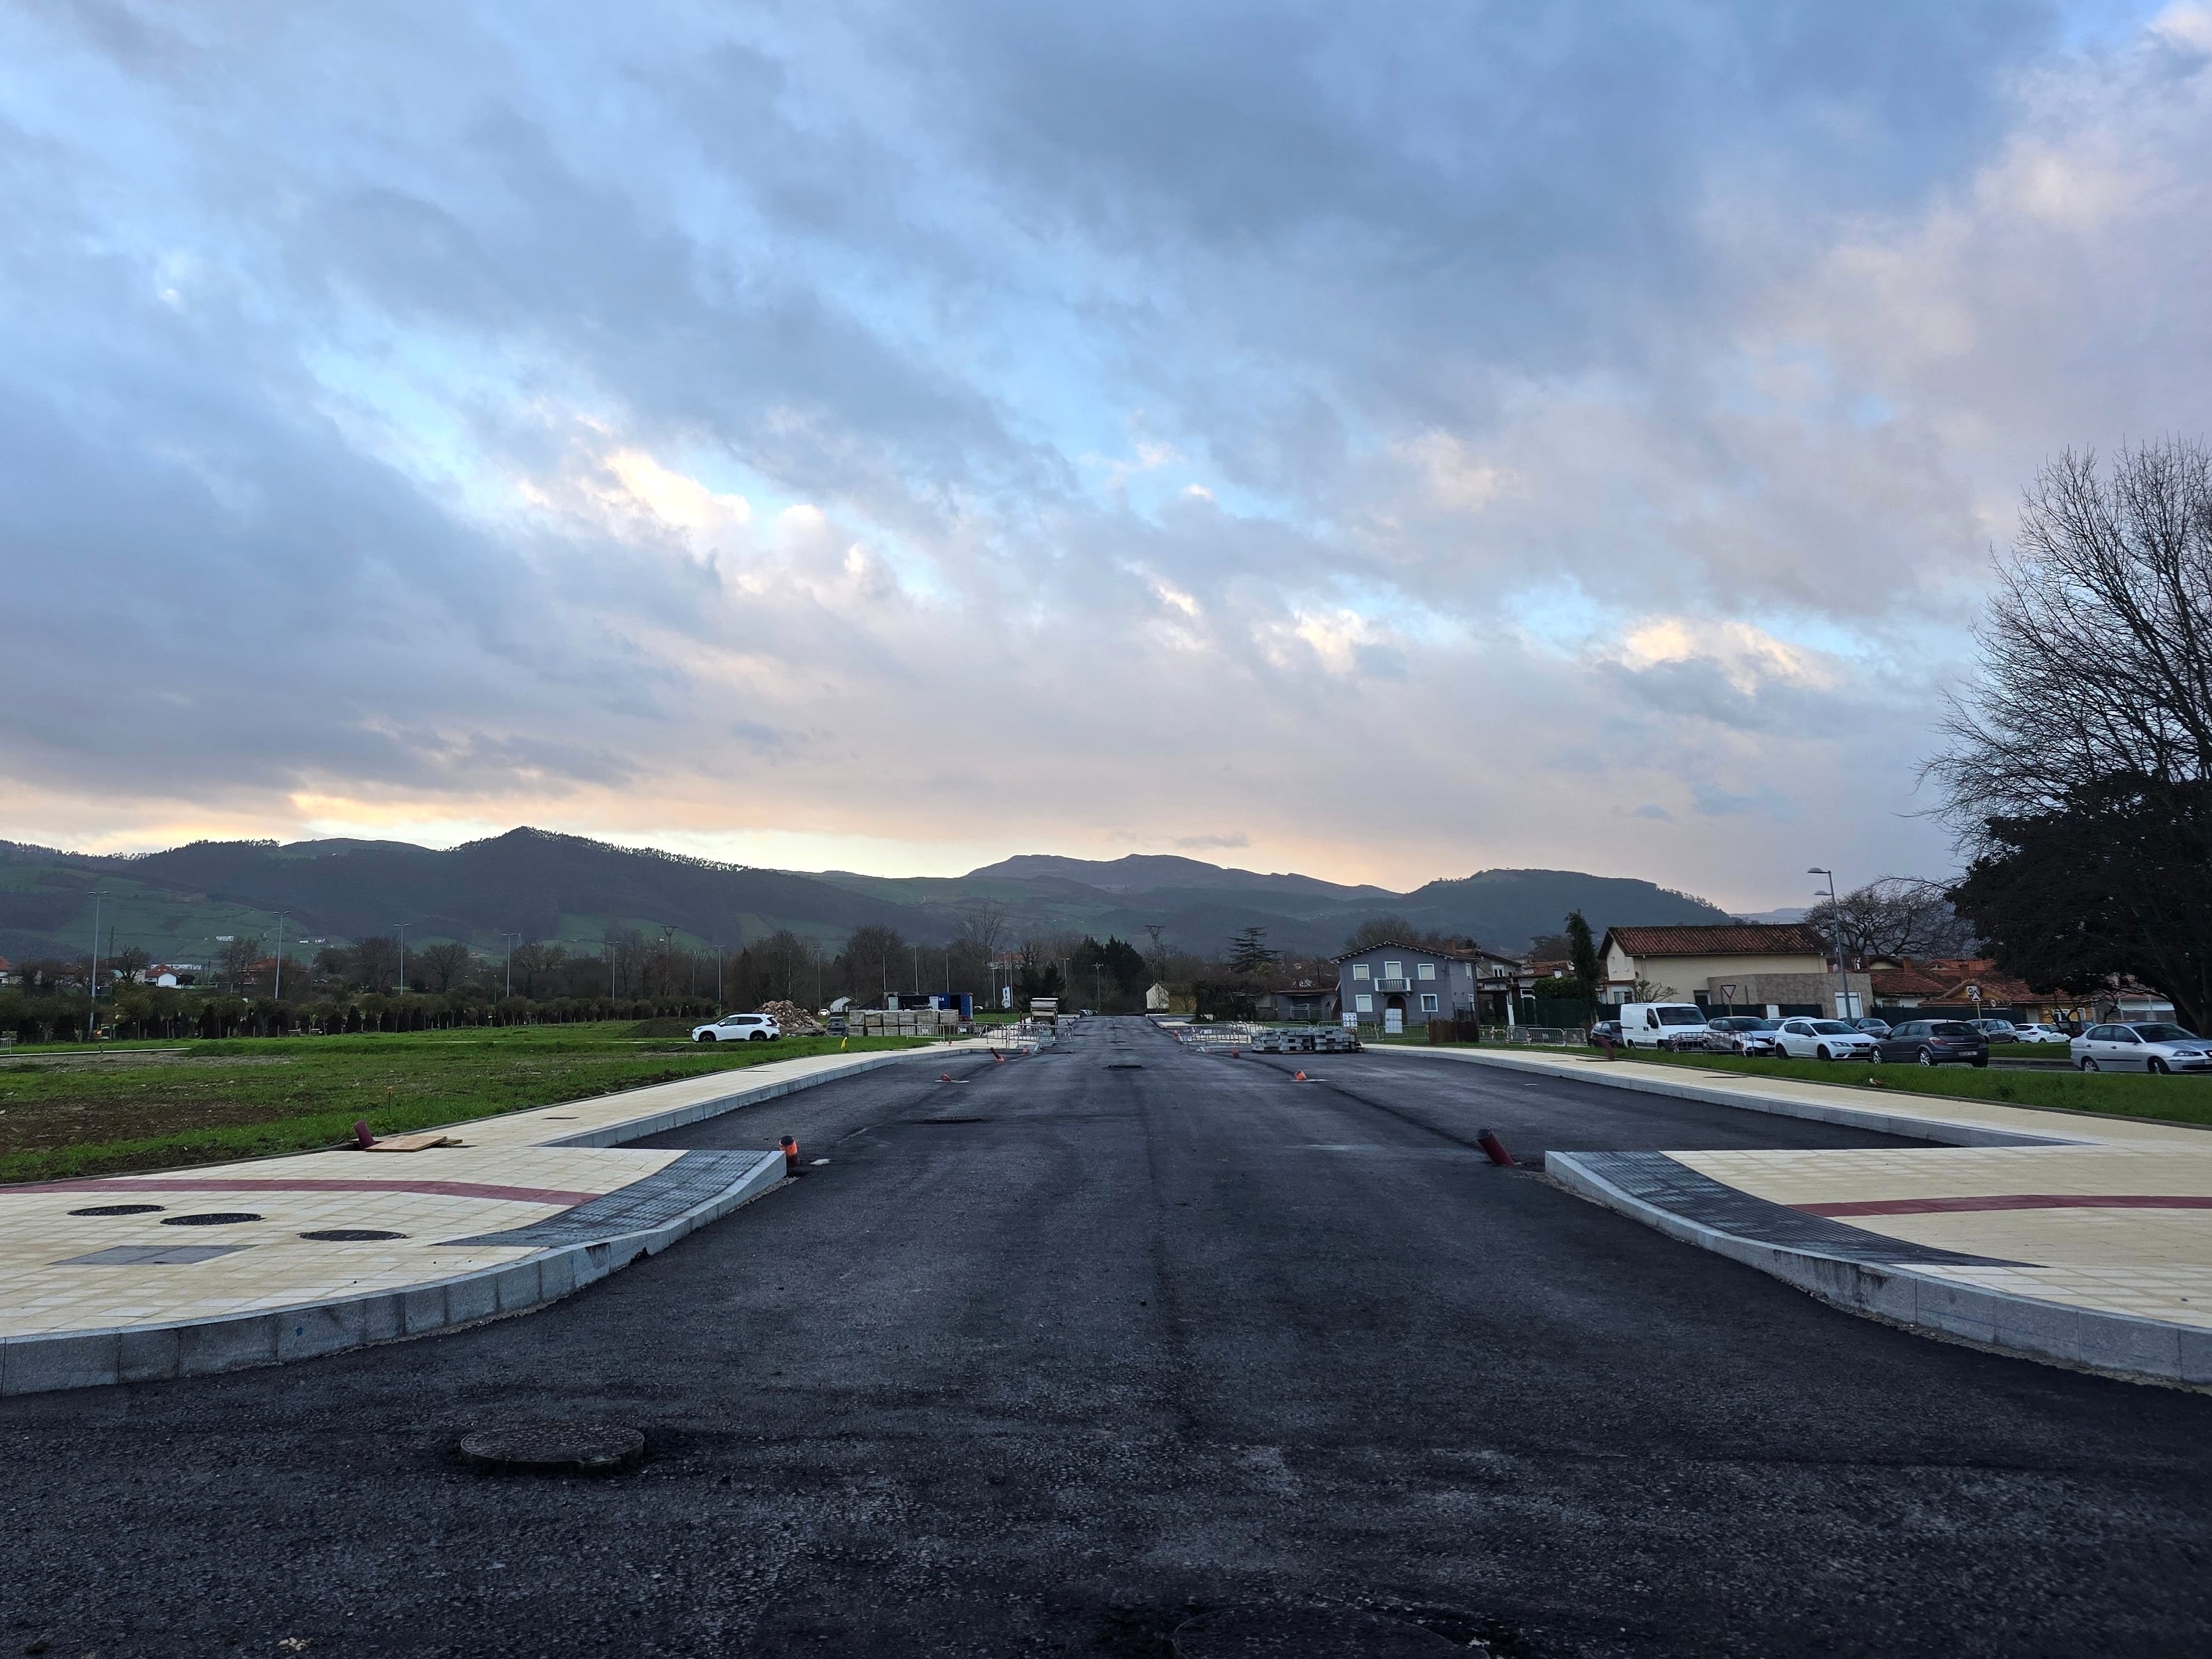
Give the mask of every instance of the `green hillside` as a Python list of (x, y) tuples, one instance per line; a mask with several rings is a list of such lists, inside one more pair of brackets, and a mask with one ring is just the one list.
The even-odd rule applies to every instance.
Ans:
[(1228, 869), (1188, 859), (1134, 856), (1105, 862), (1040, 855), (1014, 859), (957, 878), (882, 878), (842, 871), (811, 874), (750, 868), (520, 829), (448, 850), (368, 841), (202, 842), (135, 857), (91, 856), (0, 843), (0, 957), (77, 958), (90, 950), (97, 899), (101, 951), (135, 945), (161, 961), (203, 962), (216, 954), (218, 935), (255, 935), (273, 945), (281, 915), (289, 954), (407, 927), (410, 946), (451, 939), (495, 954), (508, 936), (594, 949), (611, 935), (671, 932), (686, 947), (732, 946), (786, 927), (833, 945), (864, 923), (885, 924), (923, 945), (942, 942), (983, 910), (997, 914), (1005, 939), (1072, 933), (1143, 939), (1154, 924), (1174, 947), (1211, 955), (1243, 927), (1265, 927), (1270, 945), (1300, 951), (1332, 951), (1365, 918), (1399, 915), (1415, 929), (1472, 937), (1494, 948), (1517, 951), (1579, 907), (1595, 926), (1724, 920), (1714, 906), (1645, 881), (1562, 871), (1493, 870), (1400, 893), (1296, 875)]

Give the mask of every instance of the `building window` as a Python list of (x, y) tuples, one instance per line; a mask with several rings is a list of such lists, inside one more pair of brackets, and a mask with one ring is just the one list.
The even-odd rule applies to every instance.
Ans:
[(1373, 1000), (1371, 994), (1365, 993), (1357, 993), (1354, 997), (1355, 1012), (1363, 1014), (1373, 1012)]
[(1387, 961), (1382, 964), (1384, 978), (1393, 980), (1401, 980), (1405, 977), (1403, 963), (1400, 962)]
[(1363, 963), (1352, 964), (1352, 975), (1354, 981), (1369, 981), (1370, 977), (1370, 968), (1369, 964)]
[(1433, 981), (1436, 977), (1436, 964), (1429, 962), (1424, 962), (1418, 964), (1417, 975), (1420, 980)]
[(1421, 994), (1419, 1000), (1422, 1012), (1436, 1012), (1438, 1008), (1438, 996), (1435, 994)]

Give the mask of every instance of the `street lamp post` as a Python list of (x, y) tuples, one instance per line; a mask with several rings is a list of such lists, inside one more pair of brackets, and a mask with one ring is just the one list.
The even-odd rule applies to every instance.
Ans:
[(1844, 942), (1839, 899), (1837, 893), (1833, 871), (1812, 866), (1807, 872), (1826, 877), (1828, 884), (1826, 894), (1832, 904), (1832, 931), (1835, 942), (1839, 985), (1837, 1018), (1849, 1021), (1851, 1002)]
[(97, 978), (99, 969), (100, 918), (100, 897), (95, 893), (90, 969), (88, 975), (88, 1003), (87, 1041), (91, 1041), (97, 1036)]
[(399, 941), (399, 955), (397, 987), (395, 994), (404, 995), (406, 990), (405, 960), (405, 933), (411, 924), (397, 924)]
[(504, 987), (503, 996), (512, 998), (512, 951), (522, 936), (518, 932), (502, 932), (501, 936), (506, 944), (505, 958), (503, 968)]

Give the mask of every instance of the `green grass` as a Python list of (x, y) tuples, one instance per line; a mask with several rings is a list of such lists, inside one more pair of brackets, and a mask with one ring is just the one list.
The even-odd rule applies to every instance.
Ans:
[[(1923, 1067), (1916, 1065), (1824, 1062), (1814, 1060), (1771, 1060), (1706, 1054), (1673, 1055), (1639, 1050), (1632, 1057), (1638, 1062), (1672, 1065), (1692, 1070), (1744, 1073), (1863, 1088), (1877, 1085), (1880, 1091), (1985, 1101), (2002, 1104), (2096, 1114), (2117, 1115), (2187, 1123), (2212, 1124), (2212, 1077), (2085, 1074), (2069, 1071), (2014, 1072), (1959, 1066)], [(1577, 1048), (1532, 1051), (1593, 1057), (1591, 1049)], [(2054, 1048), (2036, 1057), (2051, 1057)]]
[(204, 1164), (305, 1150), (341, 1142), (362, 1117), (380, 1135), (448, 1124), (771, 1061), (830, 1052), (879, 1051), (915, 1046), (920, 1038), (787, 1038), (778, 1042), (696, 1046), (680, 1040), (640, 1037), (629, 1022), (354, 1036), (248, 1040), (148, 1045), (185, 1049), (182, 1057), (132, 1063), (126, 1047), (96, 1062), (40, 1062), (34, 1051), (0, 1070), (0, 1183)]

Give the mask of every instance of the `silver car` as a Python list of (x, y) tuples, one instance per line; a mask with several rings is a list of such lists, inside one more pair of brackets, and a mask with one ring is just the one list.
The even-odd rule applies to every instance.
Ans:
[(2138, 1071), (2160, 1074), (2212, 1072), (2212, 1044), (2179, 1025), (2163, 1022), (2094, 1024), (2070, 1042), (2070, 1053), (2075, 1065), (2082, 1072)]

